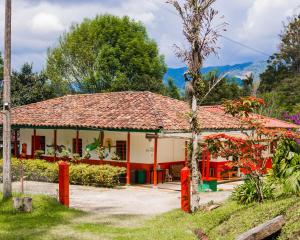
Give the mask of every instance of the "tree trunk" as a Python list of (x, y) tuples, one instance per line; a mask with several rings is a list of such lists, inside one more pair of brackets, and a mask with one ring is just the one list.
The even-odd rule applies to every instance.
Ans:
[[(195, 212), (198, 209), (199, 205), (200, 198), (198, 189), (199, 179), (199, 174), (197, 157), (198, 147), (198, 133), (196, 129), (199, 127), (194, 125), (198, 123), (194, 121), (191, 121), (192, 139), (192, 152), (191, 156), (192, 156), (191, 162), (191, 166), (192, 174), (191, 173), (192, 179), (192, 186), (191, 207), (191, 212)], [(192, 102), (192, 118), (197, 116), (197, 101), (195, 95), (193, 95)]]
[(3, 95), (3, 198), (11, 197), (12, 193), (11, 172), (11, 127), (10, 104), (11, 106), (10, 97), (10, 85), (11, 63), (11, 0), (5, 0), (5, 31), (4, 62), (4, 72)]

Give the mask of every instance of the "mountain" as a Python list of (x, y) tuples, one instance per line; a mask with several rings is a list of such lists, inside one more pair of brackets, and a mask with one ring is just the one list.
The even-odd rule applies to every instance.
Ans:
[[(242, 83), (242, 78), (246, 75), (244, 74), (249, 73), (251, 72), (254, 76), (254, 82), (258, 82), (259, 80), (259, 75), (263, 72), (265, 71), (267, 65), (267, 61), (259, 61), (255, 62), (248, 62), (237, 64), (232, 65), (216, 66), (211, 66), (203, 68), (201, 72), (204, 74), (210, 72), (208, 71), (217, 70), (221, 73), (225, 73), (228, 72), (230, 77), (234, 77), (239, 85)], [(164, 82), (167, 82), (168, 77), (172, 77), (177, 87), (182, 88), (184, 88), (184, 84), (185, 84), (183, 75), (184, 73), (187, 69), (186, 67), (182, 67), (180, 68), (168, 68), (168, 69), (164, 77)]]

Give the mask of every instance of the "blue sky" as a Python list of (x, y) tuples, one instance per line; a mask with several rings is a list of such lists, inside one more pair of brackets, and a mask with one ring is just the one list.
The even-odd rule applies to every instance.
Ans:
[[(91, 18), (98, 14), (107, 13), (121, 16), (126, 15), (143, 22), (147, 28), (149, 35), (157, 41), (161, 53), (165, 55), (167, 64), (171, 67), (183, 66), (182, 62), (175, 57), (173, 43), (184, 46), (185, 42), (181, 30), (181, 22), (174, 9), (163, 0), (13, 0), (13, 47), (12, 64), (15, 69), (26, 61), (33, 63), (36, 70), (42, 69), (44, 65), (48, 47), (54, 47), (62, 32), (68, 30), (71, 24), (80, 22), (84, 18)], [(300, 5), (299, 0), (217, 0), (215, 6), (228, 24), (228, 31), (223, 34), (230, 38), (259, 50), (268, 55), (273, 53), (278, 47), (279, 40), (278, 35), (282, 28), (282, 23), (287, 17), (300, 12)], [(220, 37), (219, 46), (219, 57), (212, 56), (205, 62), (205, 66), (231, 64), (252, 61), (265, 60), (268, 56), (243, 47)], [(4, 5), (4, 0), (0, 0), (0, 32), (3, 33)], [(3, 41), (1, 41), (0, 49), (3, 50)]]

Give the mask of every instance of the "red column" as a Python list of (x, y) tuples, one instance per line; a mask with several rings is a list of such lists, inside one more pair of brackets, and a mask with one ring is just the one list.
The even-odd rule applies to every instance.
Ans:
[(205, 160), (206, 158), (205, 153), (205, 149), (202, 153), (202, 168), (201, 170), (202, 178), (206, 177), (205, 176)]
[(153, 173), (153, 186), (156, 187), (157, 185), (157, 149), (158, 141), (157, 134), (155, 134), (154, 143), (154, 158)]
[(32, 158), (34, 158), (34, 155), (36, 147), (36, 129), (34, 129), (33, 137), (33, 141), (32, 145), (33, 143), (32, 150)]
[(126, 180), (127, 185), (130, 185), (130, 176), (131, 178), (130, 171), (131, 171), (130, 166), (130, 134), (128, 131), (127, 138), (127, 161)]
[(76, 133), (76, 153), (79, 154), (79, 130), (77, 130)]
[(17, 140), (17, 135), (18, 131), (16, 130), (14, 130), (14, 156), (17, 157), (18, 157), (18, 150), (17, 147), (18, 149)]
[(209, 150), (206, 149), (205, 151), (206, 153), (206, 177), (209, 178), (210, 176), (209, 169), (210, 171), (210, 154)]
[(56, 156), (57, 142), (57, 131), (55, 128), (54, 133), (54, 161), (56, 161)]
[(190, 171), (188, 167), (184, 167), (181, 171), (181, 209), (186, 212), (189, 213), (190, 211)]
[(60, 162), (59, 165), (59, 201), (61, 204), (66, 206), (69, 207), (69, 164), (65, 162)]
[(188, 143), (189, 142), (185, 141), (185, 165), (187, 168), (188, 164)]

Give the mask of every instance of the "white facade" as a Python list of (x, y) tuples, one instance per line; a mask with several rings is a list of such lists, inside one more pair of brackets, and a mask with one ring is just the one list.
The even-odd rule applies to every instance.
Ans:
[[(136, 163), (153, 164), (154, 158), (154, 139), (147, 139), (145, 133), (131, 132), (130, 135), (130, 163)], [(158, 142), (157, 157), (158, 163), (185, 161), (185, 139), (167, 138), (159, 138)], [(76, 137), (76, 130), (57, 129), (57, 145), (64, 145), (71, 153), (73, 141)], [(127, 141), (127, 132), (104, 131), (104, 146), (106, 146), (106, 152), (108, 152), (107, 142), (111, 142), (111, 146), (116, 146), (116, 141)], [(100, 135), (100, 131), (92, 130), (79, 130), (79, 138), (82, 139), (82, 150), (84, 151), (87, 145), (93, 143), (95, 139), (99, 139)], [(20, 129), (20, 139), (19, 137), (20, 147), (23, 143), (27, 145), (27, 155), (32, 155), (32, 138), (34, 134), (34, 129)], [(49, 146), (54, 145), (54, 129), (36, 129), (36, 136), (45, 136), (45, 154), (47, 157), (47, 150)], [(92, 160), (99, 160), (99, 159), (95, 151), (90, 152)], [(109, 153), (105, 160), (111, 160)], [(115, 148), (111, 147), (111, 152), (115, 152)]]

